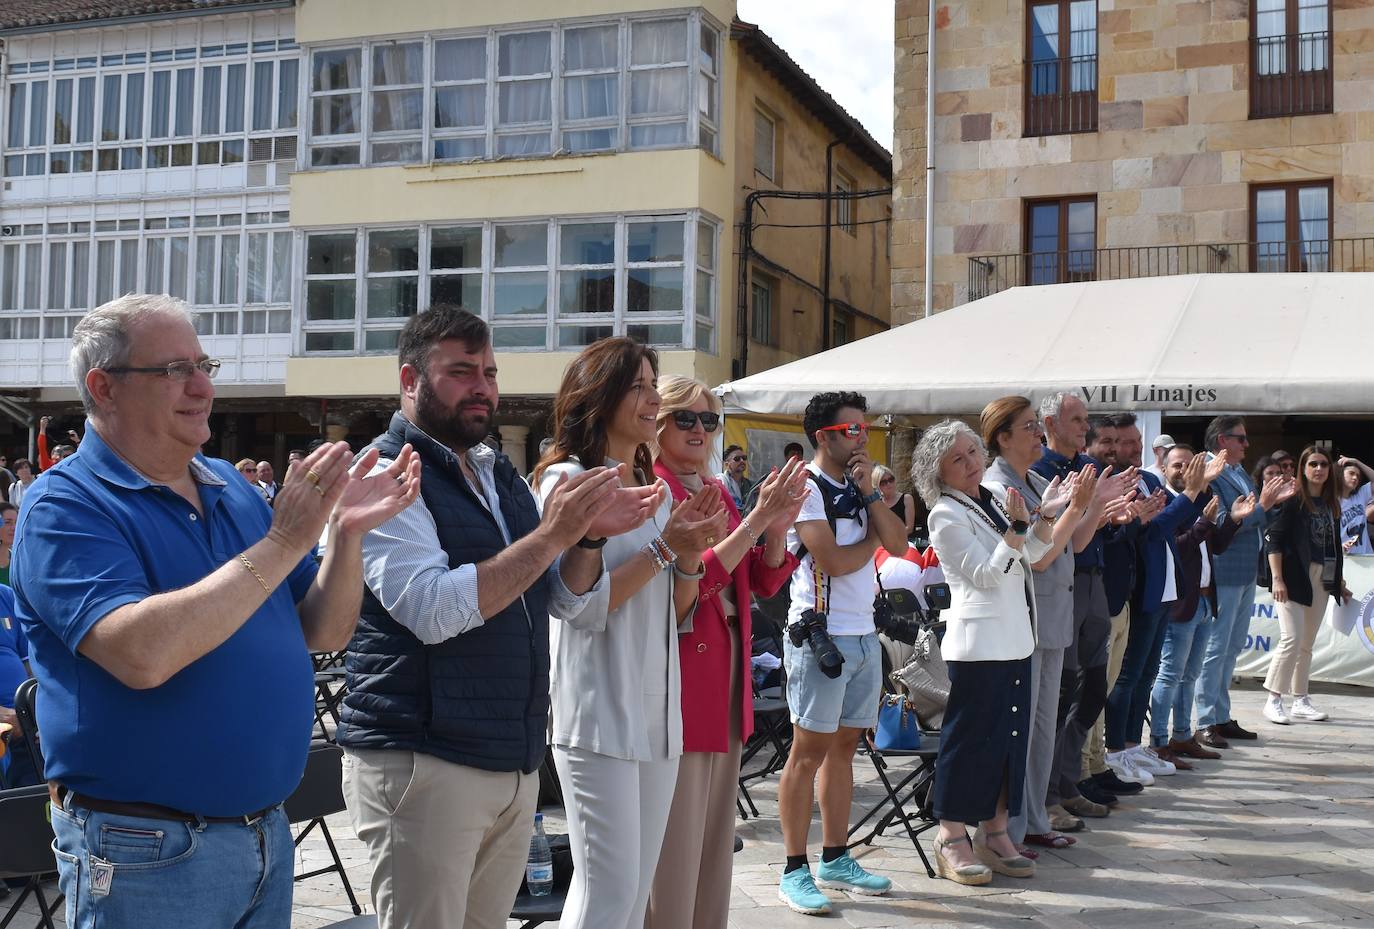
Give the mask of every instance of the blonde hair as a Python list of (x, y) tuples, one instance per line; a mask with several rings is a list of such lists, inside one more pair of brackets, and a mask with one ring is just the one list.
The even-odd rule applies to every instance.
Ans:
[(658, 381), (657, 389), (661, 400), (656, 419), (657, 431), (661, 432), (666, 426), (673, 413), (687, 408), (695, 404), (701, 397), (706, 396), (710, 410), (718, 414), (722, 411), (721, 401), (708, 387), (704, 382), (686, 375), (662, 375)]
[(242, 472), (246, 468), (251, 468), (256, 469), (257, 466), (255, 461), (249, 457), (241, 460), (235, 465), (235, 469)]

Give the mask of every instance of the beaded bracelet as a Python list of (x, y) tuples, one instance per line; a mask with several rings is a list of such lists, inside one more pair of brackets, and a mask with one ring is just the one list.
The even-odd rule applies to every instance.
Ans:
[(655, 545), (652, 542), (645, 545), (641, 550), (644, 554), (648, 556), (654, 566), (656, 574), (661, 572), (668, 567), (668, 562), (662, 556)]
[(668, 546), (662, 536), (656, 536), (652, 543), (656, 548), (661, 558), (666, 562), (670, 564), (676, 561), (677, 557), (676, 553)]

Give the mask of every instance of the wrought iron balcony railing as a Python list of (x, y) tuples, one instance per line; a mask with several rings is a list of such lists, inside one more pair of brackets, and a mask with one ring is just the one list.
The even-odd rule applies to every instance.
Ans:
[(1195, 273), (1374, 271), (1374, 237), (1346, 239), (1132, 247), (1026, 253), (971, 257), (968, 264), (968, 300), (975, 300), (1020, 285), (1142, 278)]
[(1024, 99), (1024, 136), (1034, 136), (1095, 131), (1098, 125), (1097, 54), (1088, 54), (1056, 59), (1042, 59), (1025, 62)]
[(1333, 80), (1330, 33), (1324, 31), (1305, 33), (1251, 38), (1250, 114), (1252, 118), (1328, 113), (1333, 111)]

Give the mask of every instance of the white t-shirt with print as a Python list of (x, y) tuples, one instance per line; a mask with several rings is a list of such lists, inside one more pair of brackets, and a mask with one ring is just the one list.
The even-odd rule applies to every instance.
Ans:
[[(872, 607), (874, 596), (874, 569), (872, 560), (867, 560), (855, 573), (829, 578), (828, 630), (831, 635), (863, 635), (874, 632)], [(815, 608), (814, 561), (809, 551), (793, 574), (790, 591), (789, 624), (798, 620), (805, 609)], [(862, 509), (855, 518), (838, 518), (836, 525), (836, 540), (838, 545), (845, 546), (861, 540), (867, 535), (868, 516)], [(812, 521), (827, 523), (824, 504), (815, 482), (807, 480), (807, 493), (796, 523)], [(844, 486), (831, 480), (812, 462), (806, 466), (831, 493), (837, 495), (844, 491)], [(789, 551), (796, 553), (802, 545), (795, 526), (789, 530), (786, 543)]]

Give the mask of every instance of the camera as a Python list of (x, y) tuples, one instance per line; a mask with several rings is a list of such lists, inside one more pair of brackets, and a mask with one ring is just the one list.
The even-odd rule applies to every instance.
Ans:
[(821, 672), (828, 678), (835, 679), (840, 675), (844, 659), (828, 632), (826, 614), (812, 609), (807, 609), (802, 612), (799, 620), (788, 627), (788, 634), (793, 645), (799, 648), (809, 642)]
[(947, 583), (933, 583), (925, 586), (924, 590), (929, 610), (922, 607), (920, 601), (912, 591), (900, 588), (887, 589), (880, 592), (875, 598), (873, 608), (875, 630), (894, 640), (913, 646), (921, 630), (935, 621), (940, 610), (949, 608), (951, 601), (950, 591)]

